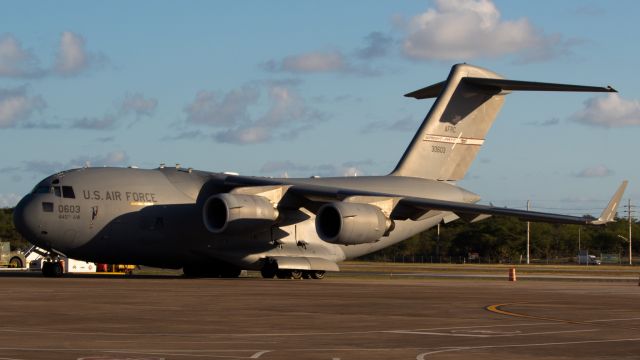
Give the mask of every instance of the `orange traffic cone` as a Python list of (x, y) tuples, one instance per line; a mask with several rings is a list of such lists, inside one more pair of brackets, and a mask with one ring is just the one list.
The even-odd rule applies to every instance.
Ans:
[(510, 268), (509, 271), (509, 281), (513, 281), (513, 282), (517, 281), (516, 274), (516, 269), (514, 268)]

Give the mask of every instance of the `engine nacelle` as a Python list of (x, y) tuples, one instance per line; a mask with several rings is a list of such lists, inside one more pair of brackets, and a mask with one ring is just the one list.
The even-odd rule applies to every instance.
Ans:
[(381, 209), (373, 205), (360, 203), (338, 202), (323, 205), (319, 210), (316, 217), (316, 229), (318, 234), (322, 240), (332, 243), (348, 245), (353, 245), (376, 242), (389, 231), (393, 229), (393, 222), (385, 216)]
[(211, 232), (216, 234), (225, 233), (235, 233), (250, 232), (267, 228), (275, 222), (279, 215), (278, 211), (269, 200), (262, 196), (222, 193), (209, 197), (206, 201), (203, 208), (203, 221), (206, 228)]

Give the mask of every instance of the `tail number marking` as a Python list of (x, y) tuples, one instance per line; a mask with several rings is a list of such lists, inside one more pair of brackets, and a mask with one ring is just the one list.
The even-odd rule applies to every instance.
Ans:
[(446, 149), (445, 146), (433, 145), (431, 146), (433, 154), (434, 153), (440, 153), (442, 154), (446, 153)]
[(80, 206), (76, 205), (58, 205), (58, 214), (59, 212), (58, 218), (62, 220), (73, 219), (75, 220), (80, 219)]

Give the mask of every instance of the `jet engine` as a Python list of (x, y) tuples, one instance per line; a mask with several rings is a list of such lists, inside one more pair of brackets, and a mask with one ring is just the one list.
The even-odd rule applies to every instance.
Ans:
[(376, 242), (383, 236), (393, 229), (393, 222), (385, 216), (381, 209), (373, 205), (360, 203), (338, 202), (334, 202), (322, 206), (319, 210), (316, 217), (316, 229), (318, 234), (322, 240), (332, 243), (347, 245), (353, 245)]
[(203, 219), (205, 227), (211, 232), (216, 234), (225, 233), (232, 233), (249, 232), (266, 228), (272, 225), (279, 216), (279, 212), (267, 198), (261, 196), (223, 193), (209, 197), (206, 201), (203, 208)]

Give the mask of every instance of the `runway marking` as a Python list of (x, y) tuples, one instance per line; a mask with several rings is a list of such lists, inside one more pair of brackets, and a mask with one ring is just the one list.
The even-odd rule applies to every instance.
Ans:
[(257, 352), (250, 357), (250, 358), (254, 359), (258, 359), (261, 356), (267, 353), (271, 352), (271, 350), (265, 350)]
[(84, 332), (64, 331), (49, 329), (36, 330), (34, 329), (22, 329), (0, 328), (0, 332), (29, 333), (36, 333), (85, 336), (89, 335), (112, 336), (120, 336), (129, 337), (133, 336), (164, 337), (205, 337), (218, 336), (241, 337), (268, 336), (272, 337), (293, 336), (307, 336), (330, 335), (352, 335), (363, 334), (386, 333), (397, 331), (427, 331), (446, 330), (461, 329), (484, 328), (502, 327), (525, 326), (534, 326), (547, 325), (547, 323), (530, 323), (508, 324), (486, 325), (447, 327), (432, 328), (412, 329), (383, 330), (356, 331), (346, 332), (302, 332), (260, 333), (199, 333), (190, 335), (182, 333), (139, 333), (127, 332), (123, 333), (107, 332)]
[(444, 330), (467, 329), (485, 328), (504, 327), (528, 326), (537, 326), (548, 325), (550, 322), (537, 322), (535, 323), (525, 323), (507, 324), (485, 325), (466, 326), (446, 327), (434, 328), (418, 329), (414, 329), (414, 331), (425, 331)]
[[(486, 310), (497, 314), (515, 317), (534, 319), (543, 320), (554, 322), (558, 322), (570, 324), (587, 325), (598, 325), (597, 322), (611, 322), (615, 321), (636, 320), (640, 318), (618, 319), (604, 319), (596, 320), (578, 321), (547, 317), (530, 315), (527, 314), (517, 313), (501, 309), (501, 307), (510, 305), (527, 304), (523, 302), (524, 303), (507, 303), (490, 305), (485, 308)], [(640, 328), (634, 327), (625, 327), (625, 329), (634, 330), (640, 330)], [(601, 326), (614, 326), (607, 324), (602, 324)]]
[(569, 324), (592, 325), (591, 323), (582, 321), (577, 321), (546, 317), (541, 316), (537, 316), (519, 313), (512, 312), (501, 309), (501, 307), (510, 305), (527, 304), (525, 303), (504, 303), (500, 304), (496, 304), (485, 307), (486, 310), (497, 314), (515, 317), (534, 319), (556, 322), (568, 323)]
[[(135, 349), (121, 349), (117, 350), (113, 349), (70, 348), (30, 348), (8, 347), (0, 347), (0, 350), (27, 351), (40, 352), (96, 352), (120, 354), (162, 355), (171, 356), (202, 357), (233, 358), (240, 359), (257, 358), (272, 350), (240, 349), (206, 350), (193, 349), (157, 350)], [(207, 354), (208, 353), (242, 353), (244, 352), (254, 352), (250, 357), (244, 356), (221, 355)], [(8, 360), (23, 360), (21, 359), (5, 359)], [(4, 360), (2, 357), (0, 360)]]
[(511, 335), (523, 333), (519, 330), (511, 331), (503, 331), (483, 330), (473, 330), (475, 329), (466, 330), (462, 329), (464, 330), (453, 330), (450, 332), (454, 333), (463, 332), (472, 333), (476, 333), (490, 335)]
[(465, 337), (477, 337), (484, 338), (491, 337), (491, 335), (469, 334), (446, 333), (431, 332), (421, 331), (397, 330), (393, 330), (391, 331), (386, 331), (389, 333), (405, 334), (422, 335), (431, 335), (442, 336)]
[(593, 343), (602, 343), (625, 342), (636, 342), (640, 341), (640, 338), (628, 338), (626, 339), (595, 340), (561, 342), (539, 343), (525, 344), (495, 345), (477, 346), (462, 347), (450, 348), (422, 353), (415, 358), (418, 360), (424, 360), (427, 356), (442, 353), (448, 352), (465, 351), (483, 349), (506, 348), (529, 347), (557, 346), (566, 345), (588, 344)]
[[(281, 342), (279, 341), (271, 341), (249, 340), (245, 340), (213, 341), (169, 341), (160, 340), (156, 341), (145, 341), (145, 343), (178, 344), (276, 344)], [(111, 344), (112, 343), (139, 343), (139, 340), (93, 340), (94, 342)]]
[(576, 330), (554, 331), (545, 332), (523, 333), (514, 333), (482, 334), (474, 334), (452, 333), (427, 332), (413, 331), (389, 331), (389, 333), (409, 334), (422, 335), (450, 336), (457, 337), (470, 337), (487, 338), (506, 337), (521, 336), (540, 335), (544, 335), (566, 333), (588, 332), (599, 331), (595, 329), (584, 329), (582, 330)]
[(637, 318), (622, 318), (610, 319), (606, 319), (590, 320), (586, 322), (588, 322), (592, 323), (593, 322), (606, 322), (623, 321), (627, 321), (640, 320), (640, 317), (635, 317)]

